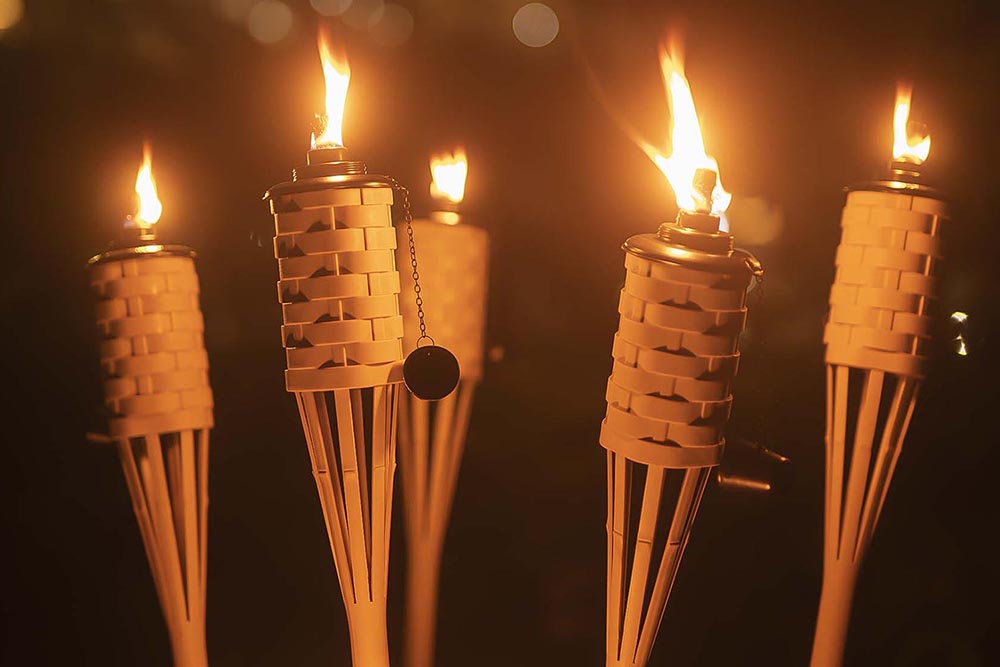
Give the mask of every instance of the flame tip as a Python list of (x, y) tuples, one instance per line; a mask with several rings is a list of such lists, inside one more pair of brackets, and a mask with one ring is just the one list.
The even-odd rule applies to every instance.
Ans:
[(893, 127), (893, 158), (897, 161), (909, 162), (918, 165), (922, 164), (927, 158), (930, 150), (931, 140), (926, 124), (909, 120), (912, 97), (912, 84), (906, 81), (901, 81), (897, 83)]
[(318, 48), (324, 76), (325, 88), (325, 105), (323, 114), (317, 114), (318, 118), (323, 120), (322, 127), (312, 134), (311, 147), (344, 147), (343, 124), (345, 104), (350, 82), (351, 72), (347, 58), (343, 53), (332, 47), (325, 30), (321, 27), (318, 32)]
[(150, 228), (159, 220), (162, 214), (162, 205), (158, 197), (156, 185), (152, 172), (152, 151), (150, 142), (146, 140), (143, 144), (143, 161), (137, 173), (135, 185), (135, 191), (138, 197), (139, 205), (137, 213), (129, 218), (136, 226), (143, 228)]
[[(654, 163), (665, 175), (674, 193), (678, 207), (688, 211), (702, 211), (720, 215), (729, 207), (732, 197), (722, 186), (718, 162), (706, 152), (696, 109), (689, 84), (684, 72), (682, 45), (675, 33), (659, 45), (661, 71), (667, 92), (670, 111), (670, 157), (665, 156), (650, 144), (643, 142), (641, 146)], [(709, 170), (715, 175), (714, 186), (709, 194), (699, 190), (707, 189), (698, 174), (699, 170)]]

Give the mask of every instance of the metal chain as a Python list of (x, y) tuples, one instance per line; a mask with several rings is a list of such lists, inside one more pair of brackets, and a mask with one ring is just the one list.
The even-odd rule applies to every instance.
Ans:
[(392, 177), (387, 177), (394, 190), (399, 193), (403, 211), (403, 221), (406, 225), (411, 266), (412, 270), (411, 276), (414, 284), (415, 300), (419, 324), (420, 334), (416, 342), (416, 347), (420, 347), (421, 341), (427, 340), (434, 346), (434, 339), (427, 334), (423, 304), (422, 290), (419, 281), (419, 275), (412, 223), (412, 212), (408, 190)]

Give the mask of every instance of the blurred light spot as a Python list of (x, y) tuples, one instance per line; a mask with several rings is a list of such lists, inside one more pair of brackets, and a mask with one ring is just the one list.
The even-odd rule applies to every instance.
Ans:
[(23, 0), (0, 0), (0, 32), (13, 28), (23, 17), (24, 9)]
[(513, 30), (515, 35), (520, 42), (530, 47), (544, 47), (555, 39), (559, 31), (559, 21), (555, 12), (547, 5), (540, 3), (530, 3), (521, 7), (513, 17)]
[(781, 207), (762, 198), (756, 197), (735, 197), (723, 220), (728, 220), (730, 231), (736, 236), (739, 243), (749, 245), (767, 245), (778, 239), (783, 229), (784, 223), (784, 215)]
[(968, 315), (962, 311), (956, 311), (951, 314), (949, 319), (952, 329), (952, 345), (954, 350), (957, 355), (964, 357), (969, 355), (966, 337), (968, 322)]
[(490, 361), (494, 363), (498, 363), (502, 361), (505, 356), (505, 348), (500, 345), (494, 345), (489, 349), (488, 353), (488, 357)]
[(405, 7), (395, 4), (386, 4), (379, 17), (373, 16), (369, 23), (369, 30), (374, 41), (381, 46), (392, 47), (400, 46), (408, 40), (413, 31), (414, 21), (412, 14)]
[(241, 23), (245, 22), (250, 11), (254, 4), (254, 0), (213, 0), (213, 7), (223, 18), (234, 23)]
[(384, 0), (353, 0), (349, 7), (341, 16), (341, 20), (348, 25), (357, 29), (363, 29), (375, 24), (380, 20), (385, 9), (385, 5)]
[(271, 44), (281, 40), (290, 32), (293, 21), (293, 15), (291, 10), (285, 3), (278, 0), (262, 0), (254, 5), (247, 18), (247, 25), (251, 36), (261, 43)]
[(351, 6), (353, 0), (310, 0), (310, 4), (317, 13), (326, 16), (339, 16), (348, 10)]

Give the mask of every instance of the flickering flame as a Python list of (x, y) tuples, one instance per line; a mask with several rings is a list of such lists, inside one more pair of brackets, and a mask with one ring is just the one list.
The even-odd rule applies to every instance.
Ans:
[(131, 220), (136, 226), (147, 229), (152, 227), (159, 219), (162, 213), (162, 205), (157, 195), (156, 185), (151, 171), (151, 148), (147, 142), (143, 148), (143, 162), (137, 174), (135, 186), (135, 190), (139, 200), (139, 210)]
[(706, 153), (696, 110), (689, 85), (684, 73), (682, 54), (676, 44), (672, 43), (668, 47), (660, 46), (660, 61), (663, 78), (667, 89), (670, 109), (670, 133), (671, 153), (668, 158), (650, 144), (643, 142), (641, 147), (665, 175), (674, 193), (678, 207), (687, 211), (710, 212), (719, 216), (727, 209), (733, 197), (723, 187), (719, 176), (709, 202), (693, 184), (696, 169), (709, 169), (720, 175), (717, 161)]
[(931, 140), (929, 135), (922, 131), (914, 132), (913, 124), (909, 123), (912, 89), (911, 85), (899, 83), (897, 87), (896, 102), (894, 117), (894, 135), (893, 154), (894, 160), (909, 162), (919, 165), (925, 161), (929, 154)]
[(445, 153), (437, 155), (431, 157), (430, 166), (432, 181), (430, 188), (431, 196), (436, 199), (443, 199), (455, 204), (463, 201), (468, 170), (467, 156), (463, 147), (459, 147), (451, 154)]
[(343, 121), (346, 98), (350, 81), (350, 68), (346, 58), (333, 53), (323, 31), (319, 31), (318, 44), (325, 80), (325, 124), (320, 135), (312, 134), (312, 148), (329, 147), (343, 147)]

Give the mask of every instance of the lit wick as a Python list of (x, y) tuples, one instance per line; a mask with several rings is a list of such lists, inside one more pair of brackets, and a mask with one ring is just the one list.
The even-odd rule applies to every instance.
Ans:
[[(894, 157), (890, 165), (890, 173), (891, 179), (909, 183), (918, 183), (921, 178), (921, 168), (923, 160), (912, 154), (904, 154)], [(911, 146), (917, 146), (929, 142), (930, 136), (927, 124), (917, 121), (906, 121), (907, 143)]]

